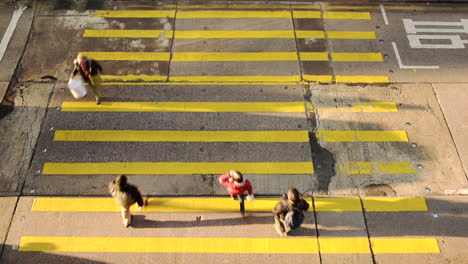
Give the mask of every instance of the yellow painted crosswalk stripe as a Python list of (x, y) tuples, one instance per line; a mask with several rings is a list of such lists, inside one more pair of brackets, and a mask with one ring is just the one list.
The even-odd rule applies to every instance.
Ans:
[(340, 131), (324, 130), (320, 130), (315, 132), (316, 136), (321, 139), (327, 142), (358, 142), (356, 141), (365, 142), (408, 142), (408, 139), (406, 131)]
[(246, 253), (271, 254), (318, 253), (317, 239), (313, 238), (291, 238), (287, 239), (275, 238), (204, 238), (142, 237), (36, 237), (26, 236), (21, 238), (19, 247), (19, 251), (39, 251), (72, 252), (130, 252), (139, 253), (146, 252), (169, 253)]
[(383, 198), (379, 197), (367, 197), (363, 199), (363, 204), (366, 211), (370, 212), (375, 211), (373, 212), (388, 211), (426, 211), (428, 210), (425, 198), (423, 197), (387, 197)]
[(221, 83), (225, 82), (234, 83), (269, 83), (296, 83), (301, 81), (301, 77), (298, 75), (292, 75), (290, 76), (170, 76), (169, 79), (170, 82), (181, 83), (185, 82), (189, 83), (206, 82), (212, 82)]
[[(172, 54), (172, 61), (180, 62), (203, 61), (297, 61), (298, 57), (296, 52), (177, 52)], [(81, 52), (79, 53), (97, 60), (106, 61), (169, 61), (170, 57), (170, 52)], [(382, 57), (380, 53), (330, 53), (334, 61), (345, 62), (356, 62), (360, 61), (364, 62), (383, 61)], [(300, 52), (301, 61), (328, 61), (328, 52)]]
[[(148, 205), (142, 209), (146, 212), (236, 212), (240, 209), (238, 202), (226, 197), (155, 197), (153, 198), (148, 198)], [(35, 197), (32, 207), (32, 211), (67, 212), (79, 211), (86, 212), (116, 212), (121, 210), (112, 197)], [(365, 197), (362, 201), (367, 212), (387, 212), (410, 211), (427, 211), (428, 209), (424, 197)], [(358, 212), (363, 211), (359, 197), (313, 197), (315, 211), (320, 212)], [(274, 198), (256, 197), (255, 202), (246, 204), (246, 210), (254, 212), (270, 212), (279, 200), (279, 198)], [(131, 210), (136, 210), (138, 205), (134, 204)], [(311, 203), (311, 198), (307, 201)]]
[(349, 76), (337, 75), (335, 76), (337, 84), (338, 83), (388, 83), (389, 81), (389, 77), (387, 76), (367, 76), (363, 75)]
[(174, 17), (175, 15), (175, 10), (97, 10), (96, 9), (95, 14), (89, 15), (92, 16), (101, 17), (124, 18), (159, 18)]
[[(340, 12), (326, 11), (324, 12), (323, 13), (323, 19), (339, 19), (360, 20), (370, 20), (371, 16), (369, 12)], [(320, 11), (293, 11), (293, 14), (294, 18), (322, 18), (321, 15)]]
[(80, 102), (73, 101), (62, 103), (61, 111), (68, 112), (152, 112), (304, 112), (305, 110), (304, 102), (300, 101), (288, 102), (113, 102), (105, 101), (98, 105), (93, 102)]
[(192, 11), (181, 10), (177, 12), (177, 19), (196, 19), (217, 18), (221, 19), (238, 18), (282, 18), (291, 19), (291, 13), (288, 11), (244, 11), (214, 10)]
[(356, 175), (379, 174), (415, 174), (419, 172), (411, 166), (411, 162), (348, 162), (343, 165), (338, 165), (339, 170), (346, 173), (350, 175)]
[[(168, 253), (232, 253), (283, 254), (315, 254), (320, 253), (324, 254), (349, 253), (370, 253), (369, 241), (367, 237), (347, 238), (319, 238), (318, 242), (316, 238), (223, 238), (156, 237), (56, 237), (22, 236), (19, 246), (19, 251), (79, 252), (97, 252)], [(436, 239), (430, 238), (370, 238), (374, 254), (395, 253), (439, 253), (440, 250)]]
[(344, 112), (357, 113), (384, 112), (398, 112), (398, 108), (396, 103), (392, 102), (348, 102), (350, 103), (325, 106), (320, 106), (322, 105), (316, 107), (319, 111), (324, 112), (335, 112), (340, 113)]
[(154, 130), (150, 131), (134, 130), (55, 130), (53, 141), (65, 141), (118, 142), (309, 142), (308, 131), (170, 131)]
[(152, 75), (140, 74), (138, 75), (131, 74), (127, 75), (101, 75), (102, 80), (105, 81), (113, 81), (117, 80), (122, 81), (129, 81), (127, 82), (134, 81), (146, 81), (144, 82), (153, 81), (166, 81), (168, 78), (168, 76), (158, 75)]
[[(353, 53), (337, 52), (333, 52), (332, 54), (331, 52), (332, 59), (333, 61), (338, 62), (359, 61), (367, 61), (382, 62), (383, 60), (381, 53)], [(301, 58), (302, 60), (302, 56), (301, 54)]]
[[(369, 31), (322, 31), (300, 30), (295, 31), (289, 30), (274, 30), (268, 31), (258, 30), (254, 31), (244, 30), (225, 30), (221, 31), (211, 30), (177, 30), (175, 34), (175, 38), (180, 39), (197, 39), (204, 38), (211, 39), (234, 38), (251, 38), (258, 39), (267, 38), (292, 39), (296, 37), (305, 39), (312, 38), (324, 39), (326, 35), (330, 39), (375, 39), (376, 37), (375, 32)], [(103, 38), (158, 38), (162, 36), (166, 38), (173, 38), (173, 30), (166, 31), (162, 30), (126, 30), (122, 29), (118, 30), (109, 29), (101, 30), (86, 29), (84, 32), (83, 37)]]
[(96, 60), (107, 61), (169, 61), (170, 57), (170, 52), (79, 52), (84, 56), (92, 58)]
[(312, 162), (125, 162), (83, 163), (55, 163), (51, 162), (44, 164), (42, 173), (49, 175), (87, 175), (126, 174), (169, 175), (214, 174), (221, 174), (231, 169), (235, 169), (247, 174), (314, 174)]
[(399, 238), (371, 238), (371, 243), (374, 253), (379, 254), (393, 254), (397, 253), (402, 254), (428, 253), (441, 253), (438, 245), (437, 239), (433, 238), (407, 238), (403, 239)]
[[(161, 198), (148, 198), (148, 205), (141, 210), (147, 212), (239, 212), (239, 202), (226, 197), (163, 197)], [(33, 202), (32, 211), (67, 212), (78, 211), (85, 212), (115, 212), (120, 211), (120, 207), (115, 202), (113, 198), (89, 197), (36, 197)], [(259, 212), (270, 212), (278, 202), (280, 198), (266, 198), (256, 197), (255, 202), (245, 204), (246, 211)], [(134, 204), (131, 209), (136, 210), (138, 205)]]

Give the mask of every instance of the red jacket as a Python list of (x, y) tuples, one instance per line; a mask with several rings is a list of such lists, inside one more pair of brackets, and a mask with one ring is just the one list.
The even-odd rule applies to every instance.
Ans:
[(243, 183), (238, 183), (233, 181), (229, 183), (229, 177), (230, 177), (229, 173), (227, 173), (222, 175), (218, 178), (220, 184), (224, 185), (227, 189), (228, 193), (232, 195), (239, 195), (243, 194), (247, 191), (249, 195), (253, 195), (253, 189), (251, 184), (249, 180), (245, 179)]

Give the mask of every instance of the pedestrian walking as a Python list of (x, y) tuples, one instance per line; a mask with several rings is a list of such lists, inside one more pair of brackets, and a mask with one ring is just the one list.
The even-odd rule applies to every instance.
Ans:
[(136, 186), (127, 183), (127, 177), (124, 175), (119, 175), (109, 183), (109, 190), (110, 194), (114, 197), (116, 202), (121, 208), (121, 213), (123, 221), (124, 226), (127, 227), (131, 226), (132, 216), (130, 210), (131, 206), (136, 203), (138, 204), (138, 210), (141, 210), (143, 205), (146, 205), (141, 194)]
[(246, 191), (248, 193), (247, 198), (248, 202), (254, 201), (254, 195), (252, 185), (248, 179), (244, 179), (242, 174), (238, 171), (234, 170), (230, 170), (229, 172), (222, 175), (218, 178), (220, 184), (224, 185), (227, 189), (228, 192), (234, 200), (239, 200), (240, 206), (240, 211), (243, 217), (245, 214), (245, 204), (244, 206), (245, 195)]
[(283, 194), (281, 199), (276, 205), (273, 210), (274, 217), (275, 223), (274, 225), (277, 232), (281, 235), (286, 236), (290, 231), (299, 227), (302, 223), (305, 217), (302, 211), (308, 211), (309, 205), (305, 200), (300, 198), (300, 194), (296, 188), (290, 188), (287, 195)]
[(102, 96), (100, 86), (102, 81), (100, 75), (102, 68), (98, 61), (86, 57), (80, 54), (79, 53), (74, 61), (75, 67), (73, 71), (70, 76), (70, 81), (74, 78), (79, 71), (84, 81), (91, 85), (94, 93), (95, 94), (96, 104), (101, 104)]

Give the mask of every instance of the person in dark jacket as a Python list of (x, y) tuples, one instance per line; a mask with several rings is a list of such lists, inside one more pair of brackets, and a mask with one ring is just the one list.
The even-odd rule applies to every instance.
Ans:
[(77, 57), (74, 61), (74, 65), (75, 67), (73, 71), (70, 76), (70, 80), (74, 78), (79, 71), (84, 81), (88, 83), (92, 86), (94, 94), (95, 94), (96, 104), (100, 104), (102, 97), (100, 86), (102, 81), (100, 76), (100, 72), (102, 72), (102, 68), (100, 64), (95, 60), (86, 57), (80, 54), (79, 53)]
[(245, 214), (245, 207), (244, 203), (245, 193), (248, 192), (247, 201), (254, 201), (254, 195), (252, 185), (248, 179), (244, 179), (242, 174), (238, 171), (234, 170), (230, 170), (229, 172), (222, 175), (218, 178), (219, 183), (227, 188), (228, 193), (230, 194), (233, 199), (239, 200), (240, 206), (240, 211), (243, 217)]
[(116, 202), (121, 208), (121, 212), (124, 226), (127, 227), (131, 225), (131, 215), (130, 208), (134, 203), (138, 203), (138, 209), (141, 210), (143, 205), (145, 204), (142, 196), (137, 187), (133, 185), (127, 183), (127, 177), (124, 175), (118, 175), (114, 180), (109, 183), (109, 190), (110, 194), (114, 197)]
[(293, 229), (297, 228), (302, 222), (304, 217), (303, 212), (308, 210), (309, 204), (305, 200), (300, 198), (300, 194), (296, 188), (290, 188), (287, 195), (283, 194), (281, 199), (276, 205), (273, 209), (275, 223), (274, 225), (277, 232), (281, 235), (286, 235)]

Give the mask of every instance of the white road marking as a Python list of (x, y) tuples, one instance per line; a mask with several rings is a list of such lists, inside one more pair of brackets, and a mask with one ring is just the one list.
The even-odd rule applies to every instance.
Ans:
[(441, 67), (437, 66), (415, 66), (403, 65), (402, 61), (400, 56), (395, 42), (392, 42), (392, 44), (395, 54), (396, 57), (400, 68), (403, 69), (438, 69)]
[(5, 52), (12, 36), (19, 20), (22, 14), (27, 7), (28, 6), (21, 6), (14, 11), (12, 18), (6, 30), (0, 43), (0, 63), (2, 60)]
[[(411, 19), (402, 19), (405, 29), (408, 34), (427, 33), (468, 33), (468, 19), (461, 19), (460, 22), (451, 22), (429, 21), (414, 21)], [(452, 28), (454, 27), (463, 27), (461, 28)], [(416, 27), (418, 26), (425, 26), (423, 27)], [(447, 28), (441, 28), (443, 27), (449, 27)]]
[[(407, 35), (409, 42), (409, 43), (412, 48), (439, 49), (464, 49), (465, 47), (466, 40), (462, 40), (459, 35)], [(421, 43), (421, 40), (449, 40), (450, 43), (442, 44), (425, 44)]]
[(385, 8), (384, 10), (384, 5), (382, 4), (380, 4), (381, 11), (385, 24), (388, 25), (389, 23), (386, 13)]

